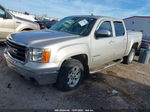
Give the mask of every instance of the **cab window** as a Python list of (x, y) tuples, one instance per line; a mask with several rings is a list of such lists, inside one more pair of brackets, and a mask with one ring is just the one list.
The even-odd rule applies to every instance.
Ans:
[(118, 21), (116, 21), (114, 22), (115, 32), (116, 36), (124, 36), (125, 34), (125, 30), (122, 22)]
[(0, 9), (0, 18), (4, 18), (6, 14), (4, 10), (1, 8)]
[(110, 21), (106, 21), (104, 22), (100, 25), (100, 26), (97, 31), (100, 31), (105, 30), (110, 31), (111, 34), (110, 37), (114, 36), (112, 35), (113, 33), (112, 34), (112, 29), (111, 22)]

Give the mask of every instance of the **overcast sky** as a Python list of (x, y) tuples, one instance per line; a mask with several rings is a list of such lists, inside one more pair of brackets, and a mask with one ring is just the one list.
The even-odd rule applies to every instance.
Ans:
[(131, 16), (150, 16), (150, 0), (0, 0), (0, 4), (9, 9), (26, 12), (24, 11), (26, 11), (30, 13), (35, 14), (41, 15), (45, 14), (51, 17), (64, 18), (62, 17), (73, 15), (85, 15), (93, 13), (95, 15), (100, 15), (116, 17), (121, 18), (125, 18)]

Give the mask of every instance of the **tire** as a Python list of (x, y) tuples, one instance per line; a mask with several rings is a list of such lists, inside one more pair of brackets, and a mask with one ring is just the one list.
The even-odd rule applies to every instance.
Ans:
[(64, 91), (69, 91), (74, 89), (78, 87), (81, 83), (83, 79), (84, 75), (84, 68), (82, 64), (79, 60), (74, 59), (70, 59), (68, 60), (63, 63), (61, 68), (56, 82), (56, 86), (59, 90)]
[(128, 64), (132, 63), (135, 55), (135, 50), (136, 49), (132, 48), (128, 56), (125, 56), (123, 62), (124, 64)]

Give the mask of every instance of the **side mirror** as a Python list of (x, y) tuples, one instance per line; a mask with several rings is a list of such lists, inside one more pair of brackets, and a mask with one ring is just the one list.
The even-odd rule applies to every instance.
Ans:
[(95, 34), (96, 37), (110, 37), (111, 36), (111, 32), (107, 30), (99, 30), (101, 31), (96, 31)]

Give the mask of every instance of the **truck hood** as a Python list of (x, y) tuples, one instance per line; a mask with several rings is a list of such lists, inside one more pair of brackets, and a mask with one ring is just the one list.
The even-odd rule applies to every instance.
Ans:
[[(40, 30), (38, 31), (34, 31), (19, 33), (13, 34), (11, 35), (11, 39), (16, 42), (28, 45), (30, 45), (28, 46), (37, 44), (41, 45), (40, 44), (44, 45), (44, 44), (46, 45), (47, 44), (51, 45), (49, 44), (54, 44), (56, 43), (65, 41), (74, 39), (79, 37), (79, 35), (75, 35), (67, 33), (54, 31), (50, 30)], [(40, 46), (36, 46), (39, 47), (40, 47)]]

